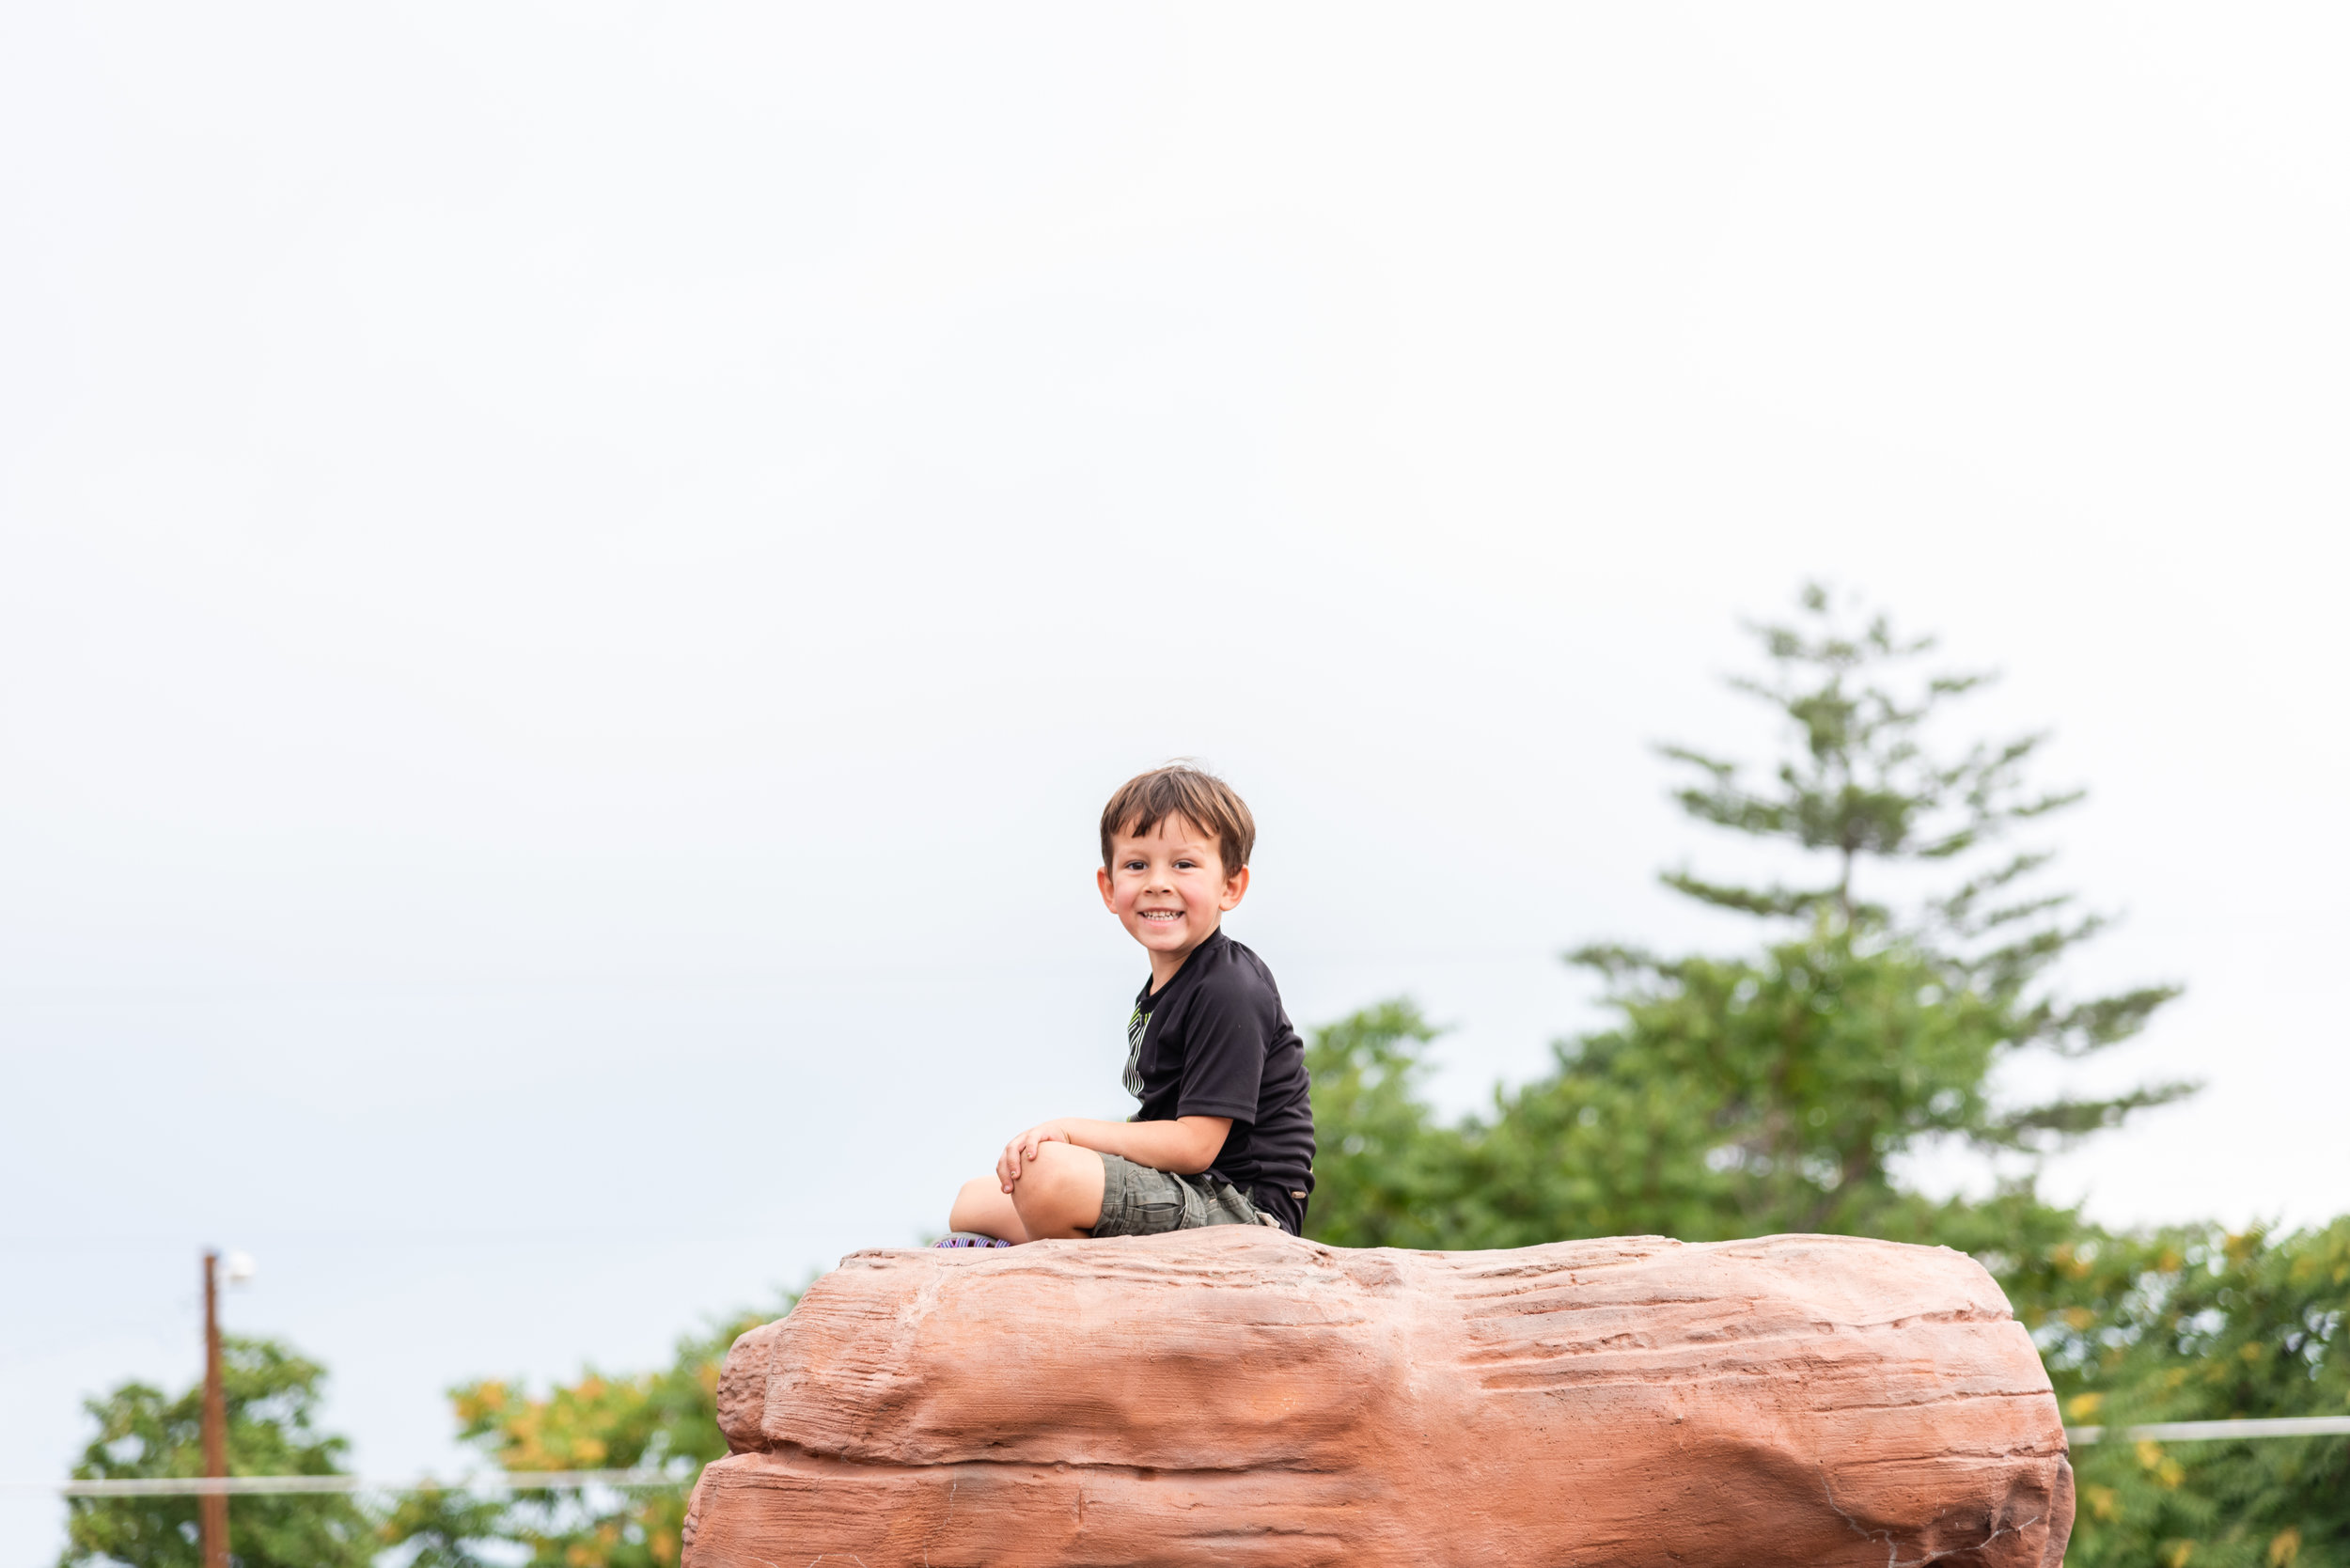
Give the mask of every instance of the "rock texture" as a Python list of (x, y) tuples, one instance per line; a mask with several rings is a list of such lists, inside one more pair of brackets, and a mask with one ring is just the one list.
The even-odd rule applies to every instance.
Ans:
[(2058, 1409), (2033, 1347), (1992, 1278), (1962, 1253), (1845, 1238), (1796, 1236), (1700, 1247), (1637, 1237), (1469, 1254), (1339, 1249), (1232, 1226), (1150, 1238), (1042, 1243), (1007, 1250), (863, 1251), (820, 1280), (790, 1316), (738, 1340), (720, 1379), (720, 1418), (736, 1453), (704, 1470), (687, 1523), (686, 1568), (1107, 1565), (1677, 1565), (1846, 1564), (2059, 1568), (2072, 1518), (2073, 1486)]

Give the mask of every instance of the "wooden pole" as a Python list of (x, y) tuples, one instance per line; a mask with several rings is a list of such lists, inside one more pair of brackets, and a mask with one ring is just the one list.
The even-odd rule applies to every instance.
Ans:
[[(208, 1249), (203, 1256), (205, 1326), (205, 1378), (202, 1410), (202, 1438), (205, 1476), (218, 1478), (227, 1475), (227, 1425), (217, 1301), (217, 1252)], [(229, 1568), (227, 1497), (213, 1493), (198, 1498), (202, 1568)]]

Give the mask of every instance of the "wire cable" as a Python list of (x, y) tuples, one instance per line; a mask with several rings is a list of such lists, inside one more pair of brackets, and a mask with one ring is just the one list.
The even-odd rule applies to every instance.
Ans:
[[(693, 1477), (649, 1470), (590, 1470), (585, 1471), (506, 1472), (442, 1482), (430, 1477), (397, 1480), (344, 1475), (243, 1476), (221, 1478), (149, 1478), (54, 1482), (0, 1482), (0, 1494), (34, 1494), (69, 1497), (187, 1496), (325, 1493), (519, 1492), (602, 1487), (622, 1490), (656, 1490), (688, 1486)], [(2119, 1428), (2091, 1425), (2065, 1428), (2068, 1443), (2082, 1447), (2105, 1441), (2205, 1441), (2350, 1435), (2350, 1416), (2222, 1419), (2143, 1424)]]
[(2068, 1440), (2075, 1445), (2088, 1445), (2107, 1440), (2139, 1441), (2209, 1441), (2232, 1439), (2350, 1435), (2350, 1417), (2308, 1417), (2221, 1419), (2143, 1424), (2113, 1429), (2099, 1425), (2066, 1428)]
[(651, 1470), (612, 1470), (506, 1472), (445, 1482), (427, 1477), (394, 1480), (343, 1474), (150, 1478), (0, 1483), (0, 1494), (34, 1493), (68, 1497), (126, 1497), (232, 1496), (312, 1493), (318, 1494), (458, 1492), (520, 1492), (601, 1487), (626, 1490), (667, 1489), (690, 1485), (694, 1477)]

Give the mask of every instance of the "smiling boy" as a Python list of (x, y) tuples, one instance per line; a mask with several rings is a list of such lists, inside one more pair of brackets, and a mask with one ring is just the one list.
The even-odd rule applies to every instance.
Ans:
[(1248, 886), (1255, 826), (1247, 807), (1227, 783), (1180, 762), (1138, 776), (1116, 792), (1102, 816), (1099, 887), (1105, 905), (1150, 955), (1151, 973), (1128, 1024), (1124, 1086), (1141, 1104), (1127, 1122), (1065, 1118), (1039, 1123), (1006, 1145), (994, 1175), (964, 1184), (948, 1221), (956, 1232), (1016, 1243), (1043, 1238), (1142, 1234), (1216, 1224), (1264, 1224), (1300, 1234), (1312, 1184), (1313, 1124), (1303, 1049), (1263, 961), (1220, 930), (1221, 917), (1240, 903)]

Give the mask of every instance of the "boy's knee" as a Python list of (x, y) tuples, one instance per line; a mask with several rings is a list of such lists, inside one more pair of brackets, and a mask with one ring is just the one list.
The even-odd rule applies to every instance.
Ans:
[(1014, 1185), (1013, 1202), (1024, 1217), (1032, 1215), (1053, 1228), (1089, 1228), (1099, 1217), (1104, 1177), (1102, 1158), (1095, 1151), (1056, 1142), (1042, 1145)]
[(1075, 1156), (1090, 1155), (1090, 1151), (1078, 1150), (1068, 1144), (1055, 1142), (1041, 1144), (1034, 1157), (1026, 1161), (1011, 1193), (1015, 1200), (1054, 1201), (1059, 1200), (1075, 1184), (1078, 1174)]

